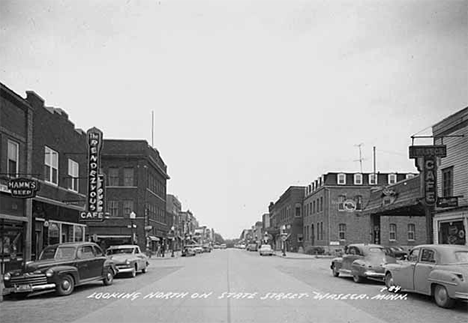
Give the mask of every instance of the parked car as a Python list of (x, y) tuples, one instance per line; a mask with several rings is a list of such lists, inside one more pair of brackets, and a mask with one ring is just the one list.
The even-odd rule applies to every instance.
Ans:
[(258, 249), (258, 247), (256, 243), (252, 243), (248, 244), (248, 245), (246, 249), (248, 251), (257, 251)]
[(71, 294), (76, 286), (98, 280), (102, 280), (105, 285), (112, 285), (114, 276), (117, 274), (117, 269), (112, 260), (108, 258), (97, 244), (89, 242), (77, 242), (75, 243), (66, 243), (47, 246), (41, 253), (37, 261), (27, 262), (24, 269), (20, 269), (7, 272), (4, 276), (4, 282), (7, 292), (15, 294), (19, 297), (25, 297), (29, 294), (37, 291), (50, 290), (55, 290), (56, 294), (60, 296), (66, 296)]
[(118, 270), (118, 274), (128, 274), (132, 277), (135, 277), (138, 272), (146, 273), (147, 269), (149, 265), (148, 257), (142, 253), (138, 245), (115, 245), (117, 246), (112, 246), (107, 249), (106, 253), (114, 262)]
[(372, 244), (351, 244), (346, 248), (345, 253), (342, 257), (333, 258), (331, 265), (333, 276), (337, 277), (341, 274), (345, 274), (352, 275), (354, 281), (357, 283), (363, 282), (367, 278), (372, 279), (383, 280), (385, 275), (384, 266), (390, 263), (396, 263), (396, 259), (386, 254), (383, 246)]
[(226, 249), (227, 247), (227, 245), (225, 244), (221, 244), (221, 249)]
[(212, 248), (210, 245), (206, 244), (202, 246), (203, 250), (203, 252), (211, 252)]
[(193, 248), (189, 247), (184, 247), (181, 254), (183, 257), (194, 256), (196, 255), (195, 250), (194, 252)]
[(433, 296), (435, 301), (438, 306), (446, 308), (453, 307), (456, 300), (463, 300), (468, 301), (468, 247), (460, 245), (441, 245), (429, 244), (414, 247), (407, 256), (407, 259), (397, 264), (390, 264), (385, 267), (385, 283), (388, 289), (393, 287), (401, 288), (402, 291), (408, 291)]
[(384, 252), (385, 250), (386, 254), (391, 256), (397, 259), (398, 260), (404, 259), (407, 255), (407, 253), (403, 247), (399, 246), (387, 246), (389, 247), (384, 247)]
[(185, 247), (190, 248), (197, 254), (199, 254), (204, 252), (202, 246), (197, 244), (191, 244), (193, 245), (188, 245)]
[(274, 254), (273, 250), (271, 246), (267, 244), (261, 245), (259, 252), (260, 256), (267, 255), (272, 256)]

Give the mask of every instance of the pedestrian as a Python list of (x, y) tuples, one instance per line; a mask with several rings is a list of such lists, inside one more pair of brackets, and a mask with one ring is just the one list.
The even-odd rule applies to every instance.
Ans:
[(161, 248), (161, 256), (164, 257), (165, 255), (165, 245), (163, 244)]
[(157, 247), (156, 256), (159, 257), (161, 256), (161, 245), (158, 243)]

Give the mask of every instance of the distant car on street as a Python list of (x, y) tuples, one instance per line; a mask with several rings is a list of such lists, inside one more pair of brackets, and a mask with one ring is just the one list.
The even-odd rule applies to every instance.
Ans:
[(390, 264), (385, 267), (385, 283), (388, 289), (397, 288), (406, 291), (418, 293), (426, 295), (433, 296), (436, 303), (439, 307), (449, 308), (454, 306), (456, 300), (461, 300), (468, 301), (468, 247), (461, 245), (444, 245), (428, 244), (414, 247), (409, 253), (406, 260), (401, 261), (396, 264)]
[(192, 247), (184, 247), (181, 254), (184, 258), (185, 257), (195, 256), (196, 254)]
[(211, 252), (212, 248), (209, 244), (206, 244), (202, 246), (203, 250), (203, 252)]
[(112, 260), (108, 258), (97, 244), (90, 242), (78, 242), (74, 243), (64, 243), (47, 246), (41, 253), (37, 261), (27, 262), (24, 269), (20, 269), (7, 272), (4, 276), (4, 284), (7, 291), (17, 295), (19, 297), (25, 297), (32, 292), (48, 290), (55, 290), (56, 294), (60, 296), (65, 296), (69, 295), (73, 292), (75, 287), (83, 284), (100, 280), (106, 285), (111, 285), (116, 274), (117, 270)]
[(274, 254), (273, 250), (271, 246), (267, 244), (263, 245), (260, 246), (259, 252), (260, 256), (267, 255), (272, 256)]
[(248, 251), (257, 251), (258, 249), (258, 247), (256, 243), (252, 243), (248, 244), (248, 245), (246, 249)]
[(203, 247), (201, 245), (195, 244), (191, 244), (193, 245), (188, 245), (185, 247), (190, 248), (197, 254), (200, 254), (204, 252)]
[(333, 276), (337, 277), (342, 274), (352, 275), (354, 282), (358, 283), (363, 282), (366, 278), (379, 280), (383, 280), (385, 273), (385, 266), (390, 263), (396, 263), (396, 259), (386, 254), (383, 246), (372, 244), (352, 244), (347, 247), (345, 254), (341, 257), (334, 258), (331, 263), (331, 267)]
[(132, 277), (135, 277), (138, 272), (146, 273), (149, 263), (148, 259), (146, 255), (142, 253), (138, 245), (118, 245), (109, 247), (106, 251), (106, 254), (113, 260), (118, 270), (118, 274), (128, 274)]
[(226, 249), (227, 247), (227, 245), (225, 244), (221, 244), (220, 248), (221, 246), (221, 249)]

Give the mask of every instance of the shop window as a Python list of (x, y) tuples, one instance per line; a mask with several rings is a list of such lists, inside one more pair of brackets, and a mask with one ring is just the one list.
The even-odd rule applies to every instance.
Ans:
[(48, 147), (45, 147), (44, 173), (45, 177), (44, 179), (46, 182), (58, 185), (58, 153)]
[(345, 185), (346, 183), (346, 174), (340, 173), (342, 174), (338, 174), (338, 184), (341, 185)]
[(23, 255), (23, 227), (18, 224), (14, 224), (6, 223), (2, 221), (0, 224), (0, 257), (9, 259), (14, 260)]
[(415, 224), (408, 224), (408, 240), (410, 241), (414, 241), (415, 239)]
[(346, 196), (344, 195), (339, 195), (338, 198), (338, 209), (339, 211), (343, 211), (345, 210), (344, 203), (346, 199)]
[(396, 224), (390, 224), (389, 229), (389, 240), (394, 241), (396, 240), (397, 236), (397, 228)]
[(453, 167), (447, 167), (449, 168), (442, 169), (442, 191), (443, 197), (449, 197), (453, 196)]
[(59, 233), (60, 229), (58, 224), (56, 223), (51, 222), (50, 224), (49, 222), (48, 233), (49, 240), (48, 243), (50, 245), (57, 244), (61, 241), (59, 241), (60, 238)]
[(124, 168), (124, 186), (134, 186), (134, 169), (132, 168)]
[(361, 174), (354, 174), (354, 185), (362, 185), (363, 183), (363, 175)]
[(76, 226), (75, 224), (74, 229), (74, 240), (75, 242), (79, 242), (84, 241), (84, 236), (83, 238), (84, 232), (84, 228), (81, 226)]
[(345, 240), (346, 226), (346, 224), (339, 224), (339, 239), (341, 240)]
[(17, 177), (19, 173), (19, 144), (13, 141), (9, 140), (8, 141), (8, 152), (7, 159), (8, 157), (7, 166), (7, 172), (10, 177)]
[(62, 224), (61, 226), (62, 228), (61, 232), (62, 240), (61, 238), (61, 243), (69, 242), (73, 242), (74, 235), (73, 234), (73, 225), (66, 224)]
[(378, 183), (378, 178), (377, 174), (369, 174), (369, 184), (372, 185), (377, 185)]
[(78, 192), (78, 188), (79, 168), (79, 164), (71, 159), (68, 159), (68, 173), (69, 177), (68, 188), (69, 189), (73, 191)]
[(388, 184), (391, 185), (396, 183), (397, 181), (397, 175), (395, 174), (389, 174), (388, 177)]
[(119, 186), (119, 169), (114, 167), (108, 169), (108, 186)]

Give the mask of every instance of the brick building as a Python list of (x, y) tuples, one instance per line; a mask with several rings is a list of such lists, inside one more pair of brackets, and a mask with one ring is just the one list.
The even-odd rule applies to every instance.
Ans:
[[(342, 250), (345, 245), (352, 243), (372, 242), (371, 227), (369, 214), (362, 213), (370, 200), (371, 190), (375, 189), (413, 177), (416, 174), (382, 173), (333, 173), (323, 175), (307, 186), (303, 204), (304, 220), (304, 241), (305, 251), (313, 247), (319, 246), (328, 251)], [(381, 230), (386, 231), (386, 227)]]
[(286, 251), (298, 251), (300, 247), (303, 247), (303, 215), (302, 206), (306, 188), (302, 186), (290, 186), (280, 197), (276, 202), (270, 204), (269, 209), (271, 230), (266, 230), (271, 233), (276, 232), (275, 238), (276, 248), (279, 249), (281, 248), (280, 244), (281, 240), (277, 238), (278, 232), (288, 233), (289, 237), (286, 241)]
[[(136, 243), (143, 250), (148, 248), (156, 252), (158, 243), (165, 243), (170, 226), (166, 214), (166, 184), (169, 177), (167, 173), (167, 167), (156, 149), (148, 145), (146, 140), (128, 140), (104, 139), (101, 155), (101, 166), (106, 178), (105, 184), (106, 190), (106, 206), (108, 218), (102, 222), (88, 222), (90, 235), (105, 247), (111, 244)], [(135, 217), (131, 219), (132, 211)]]
[(168, 214), (170, 225), (170, 227), (174, 227), (173, 236), (175, 240), (174, 245), (176, 250), (180, 250), (182, 241), (183, 232), (183, 228), (181, 218), (182, 204), (176, 196), (171, 194), (167, 194), (166, 201), (166, 210)]

